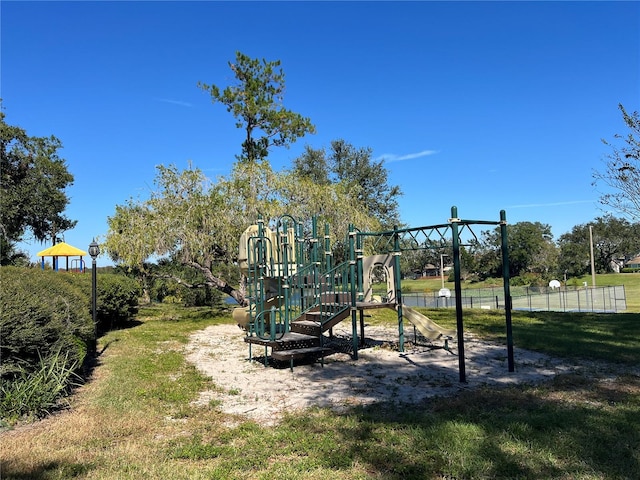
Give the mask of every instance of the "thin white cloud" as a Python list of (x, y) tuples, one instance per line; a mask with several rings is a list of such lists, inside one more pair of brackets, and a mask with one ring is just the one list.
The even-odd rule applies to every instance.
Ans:
[(593, 203), (593, 200), (575, 200), (571, 201), (543, 203), (530, 204), (512, 205), (505, 208), (526, 208), (547, 207), (560, 206), (580, 204)]
[(383, 160), (387, 163), (396, 162), (415, 159), (432, 155), (439, 153), (438, 151), (434, 150), (424, 150), (419, 152), (402, 155), (390, 154), (384, 154), (379, 156), (376, 160)]
[(161, 102), (186, 107), (190, 107), (194, 106), (191, 103), (183, 101), (170, 99), (162, 98), (157, 98), (154, 100)]

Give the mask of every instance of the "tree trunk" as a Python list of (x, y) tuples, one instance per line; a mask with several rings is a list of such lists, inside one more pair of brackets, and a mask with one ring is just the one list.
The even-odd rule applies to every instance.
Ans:
[(226, 281), (213, 275), (210, 269), (192, 261), (187, 261), (183, 263), (202, 272), (208, 284), (212, 287), (226, 294), (235, 299), (238, 304), (244, 307), (248, 306), (248, 302), (243, 292), (230, 286)]

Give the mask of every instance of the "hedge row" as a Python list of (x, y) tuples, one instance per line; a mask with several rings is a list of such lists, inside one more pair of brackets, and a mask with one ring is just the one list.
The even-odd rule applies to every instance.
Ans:
[(1, 267), (0, 272), (0, 382), (0, 418), (14, 420), (22, 416), (38, 416), (51, 408), (52, 404), (67, 392), (71, 384), (76, 383), (95, 350), (96, 336), (100, 332), (123, 324), (137, 312), (140, 290), (136, 280), (113, 274), (98, 274), (97, 279), (97, 324), (94, 326), (91, 310), (91, 275), (44, 271), (31, 268)]
[(13, 382), (22, 382), (43, 369), (43, 363), (51, 359), (59, 364), (62, 357), (65, 363), (60, 368), (72, 368), (77, 371), (86, 366), (96, 345), (96, 333), (117, 326), (130, 319), (136, 311), (140, 291), (136, 280), (113, 274), (99, 274), (97, 278), (97, 325), (93, 324), (91, 312), (91, 275), (44, 271), (30, 268), (2, 267), (0, 271), (0, 379), (4, 385), (0, 394), (6, 394), (8, 386)]
[(3, 266), (0, 270), (0, 330), (2, 337), (0, 352), (2, 363), (0, 370), (2, 378), (15, 369), (15, 365), (36, 365), (39, 358), (58, 351), (68, 355), (71, 362), (82, 361), (95, 343), (95, 330), (103, 331), (116, 326), (120, 326), (136, 313), (140, 291), (137, 281), (126, 277), (112, 274), (97, 275), (97, 326), (93, 325), (91, 311), (91, 274), (73, 274)]
[(25, 369), (34, 369), (40, 359), (49, 357), (58, 351), (68, 353), (70, 363), (83, 363), (88, 351), (95, 342), (94, 329), (90, 312), (90, 299), (80, 286), (63, 280), (64, 275), (24, 268), (2, 267), (0, 271), (0, 329), (2, 336), (0, 351), (2, 362), (0, 369), (2, 380), (10, 380)]

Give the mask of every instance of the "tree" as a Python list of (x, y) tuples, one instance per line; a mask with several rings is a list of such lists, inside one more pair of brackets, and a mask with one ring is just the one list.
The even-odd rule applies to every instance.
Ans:
[(383, 160), (376, 161), (372, 159), (372, 151), (370, 147), (357, 149), (343, 140), (334, 140), (331, 144), (330, 162), (338, 182), (346, 184), (348, 188), (352, 190), (363, 207), (386, 228), (390, 228), (400, 223), (398, 197), (402, 195), (400, 187), (388, 185), (388, 173)]
[(27, 253), (19, 249), (17, 243), (8, 241), (4, 236), (0, 236), (0, 266), (6, 266), (10, 265), (17, 266), (29, 266), (29, 257)]
[(73, 177), (68, 171), (65, 161), (57, 155), (63, 144), (55, 137), (30, 137), (23, 128), (8, 125), (5, 121), (5, 114), (0, 111), (0, 170), (1, 174), (0, 217), (0, 233), (3, 247), (2, 256), (3, 261), (7, 259), (10, 252), (5, 249), (21, 240), (28, 233), (41, 242), (51, 238), (54, 242), (60, 233), (74, 227), (76, 223), (62, 214), (70, 200), (64, 190), (73, 183)]
[(191, 270), (173, 267), (160, 274), (164, 278), (170, 276), (185, 287), (209, 286), (233, 298), (241, 305), (247, 304), (239, 272), (236, 266), (240, 236), (248, 226), (255, 223), (260, 216), (271, 226), (285, 214), (300, 219), (308, 218), (311, 212), (319, 217), (319, 222), (330, 222), (334, 240), (346, 234), (350, 222), (368, 230), (379, 225), (363, 211), (355, 196), (348, 194), (344, 183), (317, 182), (309, 176), (287, 171), (275, 172), (267, 160), (268, 149), (273, 146), (287, 146), (314, 128), (308, 119), (283, 108), (284, 76), (278, 68), (281, 63), (253, 60), (238, 52), (235, 64), (229, 64), (239, 83), (222, 91), (215, 85), (198, 84), (210, 93), (213, 103), (222, 102), (237, 120), (236, 126), (245, 128), (246, 139), (230, 175), (212, 183), (199, 169), (178, 170), (175, 166), (159, 166), (154, 189), (147, 200), (130, 199), (127, 204), (116, 207), (115, 216), (108, 218), (109, 228), (104, 246), (110, 256), (120, 264), (148, 275), (153, 274), (146, 265), (150, 258), (156, 257), (165, 265), (176, 263)]
[[(520, 222), (507, 226), (508, 249), (509, 259), (509, 274), (512, 278), (528, 273), (533, 273), (545, 278), (556, 271), (557, 257), (550, 226), (539, 222)], [(502, 277), (501, 236), (501, 231), (499, 227), (491, 231), (483, 232), (483, 252), (479, 261), (479, 267), (487, 277)]]
[[(617, 218), (609, 215), (596, 218), (591, 224), (583, 224), (575, 226), (572, 230), (559, 238), (560, 255), (559, 266), (560, 270), (571, 276), (580, 276), (590, 272), (590, 238), (593, 237), (594, 257), (594, 266), (597, 273), (605, 273), (612, 272), (614, 263), (621, 259), (628, 259), (640, 252), (640, 223), (631, 223), (623, 218)], [(589, 229), (590, 225), (592, 231), (590, 236)]]
[(199, 169), (189, 169), (180, 171), (174, 166), (167, 167), (159, 166), (155, 182), (156, 188), (146, 201), (130, 200), (126, 206), (116, 206), (116, 214), (108, 219), (109, 228), (105, 244), (105, 248), (113, 260), (145, 271), (144, 264), (151, 255), (177, 258), (180, 263), (197, 271), (204, 277), (204, 283), (234, 298), (239, 304), (244, 304), (244, 296), (226, 281), (215, 274), (215, 262), (233, 262), (239, 235), (226, 220), (225, 203), (218, 188), (211, 188), (209, 182)]
[(317, 185), (304, 179), (297, 179), (291, 172), (273, 172), (268, 162), (257, 163), (237, 162), (229, 178), (219, 178), (217, 183), (210, 182), (199, 169), (178, 170), (175, 166), (159, 166), (154, 189), (147, 200), (131, 200), (125, 205), (116, 207), (115, 216), (108, 218), (109, 230), (103, 246), (115, 262), (150, 273), (143, 266), (152, 256), (171, 259), (199, 274), (203, 281), (193, 282), (193, 276), (184, 276), (176, 269), (172, 279), (188, 287), (211, 287), (233, 298), (242, 306), (247, 303), (236, 266), (240, 236), (261, 214), (267, 224), (271, 224), (285, 214), (304, 219), (311, 212), (318, 212), (321, 221), (331, 221), (334, 238), (345, 235), (347, 225), (352, 222), (367, 228), (374, 226), (368, 217), (364, 216), (354, 201), (340, 189), (340, 185)]
[(602, 139), (603, 143), (611, 148), (611, 153), (605, 156), (605, 172), (594, 172), (594, 186), (603, 183), (613, 189), (614, 193), (605, 193), (599, 198), (602, 204), (613, 208), (634, 221), (640, 220), (640, 117), (637, 111), (629, 114), (620, 103), (619, 108), (622, 114), (623, 120), (630, 132), (625, 136), (617, 134), (613, 138), (619, 143), (612, 143)]
[(328, 156), (324, 149), (316, 150), (307, 147), (303, 155), (294, 160), (294, 171), (297, 175), (305, 177), (319, 184), (326, 184), (330, 182), (342, 184), (349, 195), (353, 196), (365, 211), (379, 222), (382, 228), (389, 229), (400, 224), (398, 198), (402, 193), (398, 186), (389, 185), (388, 172), (384, 165), (383, 160), (377, 161), (373, 160), (371, 148), (357, 148), (343, 140), (333, 140)]
[(314, 149), (307, 145), (302, 155), (294, 159), (293, 170), (296, 175), (302, 178), (305, 178), (319, 185), (326, 185), (332, 183), (330, 176), (330, 169), (325, 149)]
[(284, 108), (282, 103), (285, 89), (285, 76), (280, 66), (281, 62), (253, 59), (237, 51), (235, 63), (228, 63), (237, 80), (237, 84), (227, 87), (221, 91), (219, 87), (199, 82), (197, 86), (210, 93), (212, 103), (222, 103), (236, 119), (236, 128), (244, 128), (246, 136), (242, 144), (242, 153), (236, 158), (241, 161), (256, 162), (266, 159), (270, 146), (286, 147), (307, 133), (315, 133), (315, 128), (309, 119)]

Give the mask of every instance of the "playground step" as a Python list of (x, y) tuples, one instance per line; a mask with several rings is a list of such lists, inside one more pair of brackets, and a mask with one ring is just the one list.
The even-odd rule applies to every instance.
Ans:
[(333, 353), (332, 349), (324, 347), (310, 347), (308, 348), (302, 348), (287, 350), (272, 351), (271, 355), (272, 359), (279, 361), (289, 361), (291, 370), (293, 372), (294, 360), (315, 358), (316, 359), (327, 355)]
[(290, 324), (291, 331), (300, 334), (305, 334), (319, 339), (321, 332), (321, 327), (319, 321), (309, 320), (296, 320)]
[(318, 347), (320, 343), (320, 337), (296, 332), (288, 332), (281, 337), (275, 340), (263, 339), (256, 336), (246, 336), (243, 340), (247, 343), (271, 347), (273, 351), (289, 350), (294, 349), (303, 348)]
[(343, 310), (336, 314), (330, 319), (328, 321), (324, 322), (322, 327), (323, 331), (327, 331), (350, 316), (351, 310), (345, 307)]
[(303, 316), (304, 320), (312, 322), (317, 322), (318, 324), (322, 323), (333, 316), (335, 312), (329, 311), (309, 311), (305, 312)]
[(350, 310), (347, 306), (341, 305), (342, 310), (332, 311), (313, 311), (307, 312), (298, 320), (292, 322), (290, 327), (291, 331), (320, 337), (321, 333), (325, 332), (349, 316)]

